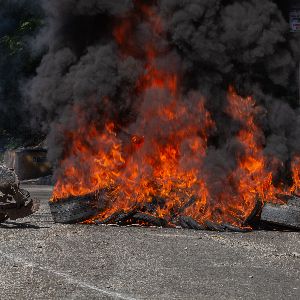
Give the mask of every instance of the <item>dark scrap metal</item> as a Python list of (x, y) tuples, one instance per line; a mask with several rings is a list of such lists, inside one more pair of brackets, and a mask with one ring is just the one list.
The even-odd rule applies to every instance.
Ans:
[(39, 209), (39, 201), (35, 199), (31, 199), (29, 192), (25, 190), (20, 188), (20, 183), (17, 176), (13, 170), (0, 165), (0, 217), (0, 223), (5, 221), (8, 219), (15, 220), (21, 218), (27, 217), (35, 212)]

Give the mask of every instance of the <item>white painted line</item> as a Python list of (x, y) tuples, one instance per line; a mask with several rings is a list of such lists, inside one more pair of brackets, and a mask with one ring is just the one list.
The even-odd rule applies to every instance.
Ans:
[(35, 268), (37, 268), (48, 273), (52, 274), (64, 279), (66, 281), (70, 284), (76, 285), (83, 288), (92, 290), (105, 295), (113, 297), (114, 299), (131, 300), (138, 300), (135, 298), (131, 297), (124, 294), (99, 288), (99, 287), (93, 285), (83, 281), (79, 280), (68, 274), (55, 270), (51, 268), (42, 266), (37, 264), (33, 262), (27, 261), (21, 258), (14, 256), (11, 254), (7, 254), (0, 250), (0, 255), (13, 262), (13, 263), (20, 264), (26, 267)]

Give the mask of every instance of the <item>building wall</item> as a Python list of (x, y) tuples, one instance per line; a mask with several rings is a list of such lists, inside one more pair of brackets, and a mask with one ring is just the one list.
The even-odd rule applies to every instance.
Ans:
[(53, 172), (52, 171), (51, 166), (47, 159), (47, 151), (43, 149), (25, 149), (22, 150), (7, 151), (4, 156), (4, 162), (7, 167), (14, 169), (18, 176), (19, 180), (24, 180), (37, 178), (49, 175)]

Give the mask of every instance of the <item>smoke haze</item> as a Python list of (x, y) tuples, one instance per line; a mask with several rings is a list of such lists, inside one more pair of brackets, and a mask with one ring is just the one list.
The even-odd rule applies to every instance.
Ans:
[[(169, 51), (156, 62), (163, 68), (179, 68), (183, 73), (182, 92), (187, 95), (190, 91), (197, 91), (206, 97), (206, 104), (217, 123), (214, 142), (210, 156), (223, 157), (230, 147), (230, 135), (236, 130), (224, 113), (226, 91), (229, 84), (235, 86), (241, 95), (253, 95), (263, 112), (257, 115), (265, 133), (265, 153), (274, 155), (281, 161), (285, 162), (289, 160), (291, 153), (300, 151), (300, 147), (297, 124), (299, 118), (295, 103), (297, 104), (295, 76), (297, 62), (299, 54), (299, 41), (289, 33), (289, 26), (274, 2), (254, 0), (248, 1), (194, 0), (178, 1), (162, 0), (153, 2), (156, 10), (164, 22), (166, 37), (156, 42)], [(73, 109), (78, 106), (85, 111), (86, 118), (97, 119), (101, 127), (112, 116), (125, 126), (136, 118), (136, 100), (132, 93), (136, 81), (143, 71), (143, 53), (120, 60), (119, 51), (113, 36), (113, 27), (117, 20), (134, 10), (135, 1), (74, 1), (68, 0), (62, 1), (44, 1), (43, 5), (47, 16), (47, 24), (36, 44), (47, 45), (49, 50), (37, 71), (37, 75), (29, 84), (27, 90), (32, 105), (38, 113), (37, 124), (41, 125), (47, 133), (50, 127), (49, 144), (50, 156), (53, 161), (61, 158), (65, 142), (64, 129), (76, 126)], [(147, 24), (140, 20), (136, 25), (135, 36), (137, 50), (151, 34)], [(287, 102), (287, 95), (294, 91), (291, 102)], [(216, 163), (219, 159), (212, 158)]]

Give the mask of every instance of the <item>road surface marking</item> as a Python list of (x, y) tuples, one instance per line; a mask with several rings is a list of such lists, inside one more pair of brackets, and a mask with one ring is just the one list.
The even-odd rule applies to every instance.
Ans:
[(138, 299), (119, 293), (103, 289), (83, 281), (77, 279), (70, 275), (53, 269), (45, 266), (45, 267), (40, 265), (33, 262), (27, 261), (11, 254), (7, 254), (0, 250), (0, 252), (1, 256), (6, 258), (14, 263), (24, 265), (22, 266), (33, 268), (37, 268), (41, 270), (57, 276), (62, 278), (70, 284), (73, 284), (83, 288), (92, 290), (108, 296), (110, 296), (116, 299), (129, 300), (136, 300)]

